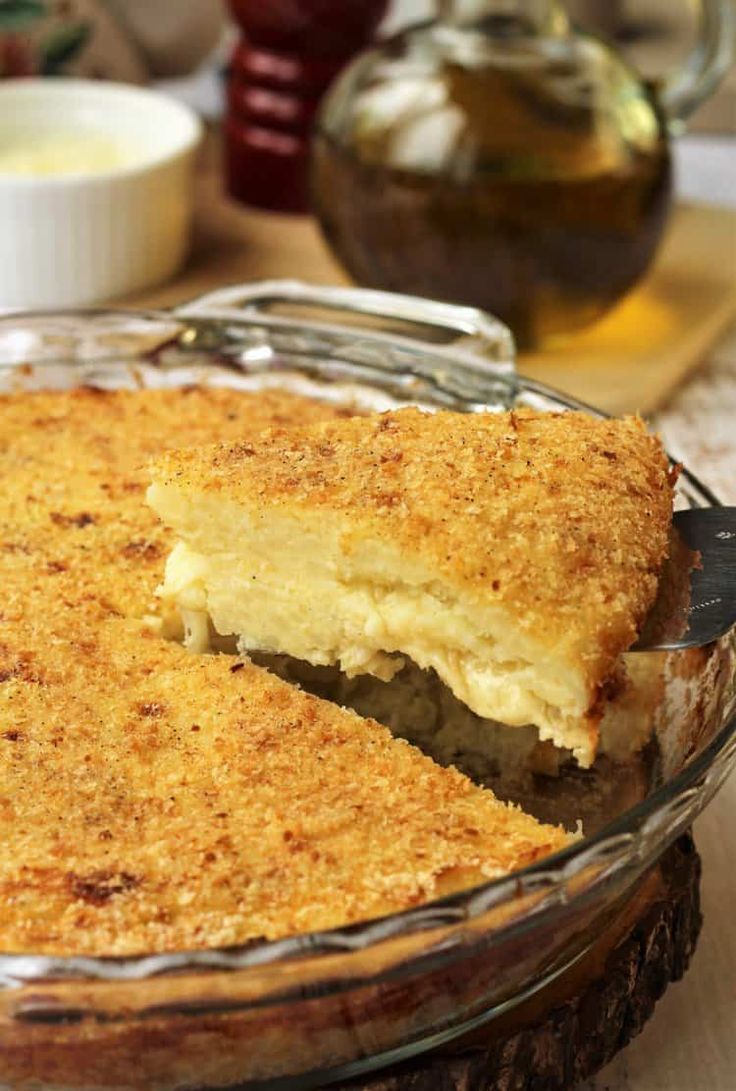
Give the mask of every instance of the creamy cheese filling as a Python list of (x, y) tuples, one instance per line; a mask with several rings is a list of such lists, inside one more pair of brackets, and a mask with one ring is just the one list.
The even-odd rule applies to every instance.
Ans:
[[(183, 613), (186, 645), (193, 651), (207, 650), (210, 620), (217, 634), (237, 636), (240, 650), (283, 653), (316, 665), (338, 664), (348, 677), (366, 673), (388, 681), (403, 667), (406, 656), (423, 669), (434, 669), (459, 700), (481, 717), (516, 726), (535, 724), (540, 738), (571, 749), (580, 763), (589, 766), (594, 756), (585, 715), (590, 700), (582, 680), (568, 665), (541, 649), (522, 627), (514, 627), (503, 611), (450, 598), (447, 591), (412, 579), (392, 584), (376, 582), (353, 555), (343, 564), (340, 550), (311, 549), (303, 536), (296, 550), (278, 549), (271, 533), (261, 542), (249, 533), (247, 553), (199, 552), (180, 541), (169, 556), (162, 596)], [(390, 565), (381, 564), (381, 572), (393, 571)]]

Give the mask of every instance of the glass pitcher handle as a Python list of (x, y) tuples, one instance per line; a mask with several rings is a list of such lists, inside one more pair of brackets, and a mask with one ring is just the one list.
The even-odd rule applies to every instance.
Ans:
[(678, 68), (671, 76), (665, 78), (659, 86), (659, 98), (671, 126), (676, 132), (682, 128), (687, 118), (713, 91), (733, 60), (736, 29), (736, 7), (733, 0), (697, 0), (699, 23), (698, 41), (682, 68)]

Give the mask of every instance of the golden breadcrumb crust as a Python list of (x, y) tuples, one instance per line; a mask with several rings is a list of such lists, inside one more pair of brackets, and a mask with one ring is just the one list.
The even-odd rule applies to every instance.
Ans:
[(171, 541), (143, 500), (146, 459), (182, 442), (241, 441), (255, 429), (336, 415), (335, 409), (279, 393), (243, 394), (222, 390), (111, 392), (83, 391), (0, 397), (0, 821), (0, 951), (116, 955), (230, 944), (344, 924), (410, 906), (524, 865), (567, 844), (569, 836), (502, 804), (453, 769), (442, 769), (381, 726), (301, 692), (253, 665), (222, 656), (192, 657), (145, 625)]
[(672, 484), (663, 447), (638, 418), (599, 420), (582, 413), (546, 413), (524, 409), (502, 414), (428, 413), (407, 409), (378, 415), (323, 422), (292, 429), (272, 428), (245, 442), (169, 452), (153, 466), (153, 481), (195, 494), (213, 494), (261, 512), (329, 512), (343, 518), (343, 549), (349, 553), (351, 539), (392, 543), (459, 592), (499, 604), (537, 640), (586, 670), (592, 709), (620, 654), (631, 645), (656, 595), (659, 572), (667, 551), (672, 512)]
[(3, 824), (11, 832), (0, 850), (0, 949), (113, 954), (235, 944), (257, 936), (275, 937), (344, 924), (408, 907), (443, 892), (499, 875), (566, 844), (566, 836), (501, 803), (453, 769), (443, 769), (378, 724), (303, 693), (253, 665), (222, 657), (193, 657), (178, 646), (142, 634), (139, 623), (81, 615), (78, 633), (47, 631), (41, 648), (23, 626), (3, 655)]
[(113, 391), (85, 388), (72, 391), (0, 396), (0, 560), (4, 581), (2, 610), (14, 616), (38, 615), (35, 595), (70, 605), (93, 599), (126, 616), (142, 616), (157, 609), (154, 595), (172, 539), (144, 502), (148, 459), (184, 442), (198, 444), (241, 439), (245, 433), (274, 424), (288, 425), (346, 412), (280, 391), (264, 391), (255, 396), (224, 389), (188, 388), (175, 390)]

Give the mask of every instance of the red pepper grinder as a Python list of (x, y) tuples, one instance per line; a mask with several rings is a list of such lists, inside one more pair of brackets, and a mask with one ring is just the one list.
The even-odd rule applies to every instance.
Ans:
[(229, 70), (225, 144), (227, 188), (230, 195), (246, 203), (278, 211), (304, 212), (308, 209), (307, 157), (313, 120), (322, 95), (339, 70), (368, 43), (388, 6), (388, 0), (265, 0), (230, 0), (231, 12), (244, 33), (234, 51)]

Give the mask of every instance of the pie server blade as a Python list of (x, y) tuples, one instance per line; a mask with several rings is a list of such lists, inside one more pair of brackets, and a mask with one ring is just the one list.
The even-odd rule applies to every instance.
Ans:
[(647, 618), (633, 651), (674, 650), (703, 646), (725, 635), (736, 623), (736, 507), (714, 507), (682, 510), (675, 513), (673, 523), (675, 532), (671, 557), (663, 572), (657, 599)]

